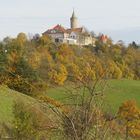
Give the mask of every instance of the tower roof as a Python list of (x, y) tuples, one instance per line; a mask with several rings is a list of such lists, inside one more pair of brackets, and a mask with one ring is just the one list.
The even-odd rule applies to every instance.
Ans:
[(73, 9), (72, 18), (77, 18), (74, 10)]

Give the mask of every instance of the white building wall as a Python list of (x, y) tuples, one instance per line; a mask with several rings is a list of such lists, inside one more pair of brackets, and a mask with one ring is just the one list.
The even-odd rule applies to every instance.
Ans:
[(62, 39), (64, 38), (64, 34), (62, 33), (52, 33), (48, 35), (50, 36), (54, 39), (55, 39), (59, 38)]

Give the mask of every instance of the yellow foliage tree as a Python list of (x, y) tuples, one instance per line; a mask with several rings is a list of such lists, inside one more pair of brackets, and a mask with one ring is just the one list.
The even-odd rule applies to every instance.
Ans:
[(67, 79), (68, 71), (67, 73), (66, 67), (62, 64), (57, 64), (55, 65), (49, 70), (48, 75), (49, 78), (52, 83), (59, 85), (63, 85), (65, 80)]
[(135, 102), (130, 100), (125, 102), (120, 106), (118, 113), (118, 116), (124, 126), (125, 126), (126, 130), (125, 136), (126, 140), (128, 140), (129, 136), (133, 137), (137, 138), (135, 137), (140, 137), (140, 109), (137, 107)]
[(83, 66), (82, 75), (83, 75), (82, 79), (85, 81), (91, 81), (96, 79), (95, 71), (94, 70), (90, 65), (89, 63), (86, 63), (84, 67)]
[(51, 43), (51, 38), (47, 35), (42, 35), (40, 38), (40, 43), (43, 45), (47, 45)]
[(20, 47), (24, 48), (25, 46), (26, 41), (27, 43), (27, 37), (25, 33), (19, 33), (17, 36), (17, 42)]
[(74, 80), (74, 81), (79, 79), (80, 81), (82, 78), (82, 73), (80, 71), (79, 66), (73, 63), (70, 63), (67, 68), (68, 70), (69, 75), (68, 75), (70, 80)]

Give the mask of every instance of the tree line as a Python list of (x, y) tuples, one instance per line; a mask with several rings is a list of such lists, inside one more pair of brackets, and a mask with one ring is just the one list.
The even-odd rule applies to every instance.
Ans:
[(104, 79), (123, 79), (121, 78), (130, 79), (140, 79), (140, 51), (139, 47), (136, 43), (132, 43), (127, 47), (121, 42), (114, 44), (110, 39), (105, 43), (98, 38), (95, 44), (95, 47), (91, 46), (83, 46), (83, 47), (65, 44), (58, 44), (54, 43), (50, 37), (45, 35), (42, 36), (36, 35), (29, 39), (24, 33), (19, 33), (16, 38), (11, 38), (7, 37), (3, 39), (0, 43), (0, 82), (5, 84), (9, 87), (18, 91), (28, 94), (34, 93), (37, 89), (42, 90), (52, 85), (62, 85), (66, 82), (75, 80), (73, 77), (80, 79), (84, 79), (86, 75), (90, 74), (89, 78), (96, 79), (102, 75)]

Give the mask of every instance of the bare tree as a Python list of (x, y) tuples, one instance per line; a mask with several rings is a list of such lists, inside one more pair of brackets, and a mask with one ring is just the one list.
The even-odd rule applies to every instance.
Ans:
[(69, 99), (69, 103), (67, 104), (62, 104), (57, 107), (53, 103), (53, 105), (48, 103), (48, 100), (47, 102), (49, 106), (55, 113), (59, 119), (61, 127), (60, 127), (66, 139), (75, 140), (108, 140), (109, 136), (111, 140), (111, 138), (108, 121), (105, 119), (103, 111), (104, 103), (104, 89), (105, 91), (107, 81), (103, 79), (104, 74), (98, 78), (92, 81), (89, 75), (82, 79), (78, 78), (75, 78), (74, 82), (72, 83), (70, 88), (65, 88), (65, 90), (67, 94)]

